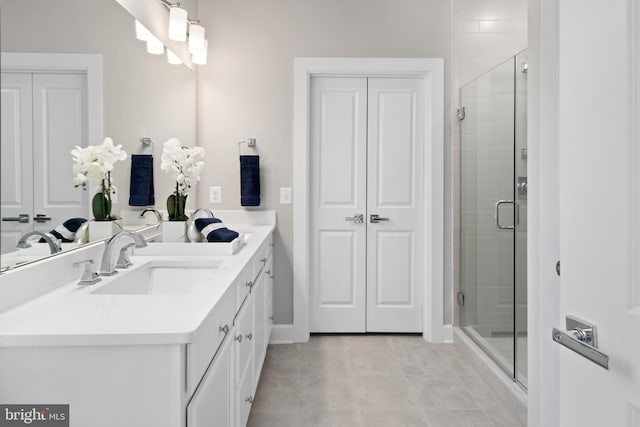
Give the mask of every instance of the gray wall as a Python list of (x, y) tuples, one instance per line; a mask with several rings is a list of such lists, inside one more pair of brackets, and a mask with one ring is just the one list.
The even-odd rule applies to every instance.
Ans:
[[(208, 0), (199, 2), (198, 17), (206, 28), (209, 45), (208, 65), (198, 68), (198, 144), (207, 149), (207, 167), (198, 190), (199, 205), (217, 209), (240, 209), (239, 193), (238, 141), (251, 137), (257, 138), (257, 147), (261, 156), (262, 182), (262, 209), (277, 210), (278, 224), (275, 239), (275, 323), (285, 324), (293, 322), (292, 294), (292, 256), (293, 222), (291, 205), (279, 205), (279, 188), (296, 186), (292, 180), (293, 58), (306, 56), (383, 57), (443, 57), (446, 65), (445, 75), (449, 76), (451, 41), (451, 2), (447, 0), (326, 0), (322, 1), (300, 0), (238, 0), (234, 1)], [(208, 204), (208, 186), (222, 185), (223, 204)], [(450, 99), (449, 77), (445, 79), (445, 99)], [(445, 151), (449, 151), (449, 132), (446, 131)], [(448, 238), (446, 252), (451, 253), (451, 242)], [(446, 293), (451, 294), (450, 281), (445, 288)], [(450, 194), (451, 183), (447, 182), (446, 194)], [(450, 217), (450, 201), (444, 209), (449, 209), (446, 217)], [(449, 164), (451, 157), (447, 154), (445, 161)]]
[[(164, 208), (166, 199), (175, 186), (170, 176), (161, 172), (159, 166), (163, 141), (175, 136), (188, 145), (196, 145), (196, 73), (183, 66), (173, 66), (168, 64), (164, 55), (158, 56), (148, 54), (144, 43), (135, 39), (134, 19), (113, 0), (0, 0), (0, 12), (1, 50), (5, 52), (94, 53), (103, 54), (103, 136), (111, 136), (116, 144), (122, 144), (129, 154), (142, 152), (141, 137), (152, 137), (154, 141), (156, 207)], [(118, 202), (114, 207), (114, 212), (127, 208), (129, 193), (130, 157), (126, 161), (117, 163), (113, 174), (118, 191)], [(68, 168), (73, 167), (70, 154)], [(89, 141), (88, 144), (97, 144), (102, 141)]]

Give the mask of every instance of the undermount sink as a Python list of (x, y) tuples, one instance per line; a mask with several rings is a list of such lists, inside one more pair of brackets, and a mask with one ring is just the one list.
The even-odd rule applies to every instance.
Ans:
[(204, 261), (194, 260), (184, 260), (180, 261), (170, 260), (155, 260), (149, 261), (139, 267), (129, 271), (123, 270), (113, 278), (105, 279), (109, 281), (91, 292), (92, 294), (115, 295), (173, 295), (180, 294), (184, 295), (196, 292), (197, 290), (211, 285), (211, 281), (216, 279), (212, 275), (223, 261), (209, 259)]

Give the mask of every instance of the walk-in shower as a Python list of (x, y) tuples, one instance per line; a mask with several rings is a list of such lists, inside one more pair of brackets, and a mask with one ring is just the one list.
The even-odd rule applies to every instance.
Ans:
[(513, 378), (525, 387), (527, 383), (527, 287), (526, 279), (527, 185), (526, 100), (526, 52), (522, 52), (461, 87), (459, 116), (461, 137), (460, 156), (460, 290), (457, 296), (461, 328)]

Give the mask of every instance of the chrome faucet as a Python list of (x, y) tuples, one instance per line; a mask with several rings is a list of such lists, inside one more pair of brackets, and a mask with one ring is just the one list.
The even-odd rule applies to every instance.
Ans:
[(124, 238), (132, 239), (136, 248), (139, 248), (147, 246), (147, 241), (143, 236), (137, 233), (129, 231), (121, 231), (116, 234), (106, 241), (101, 263), (100, 272), (99, 274), (108, 276), (116, 274), (118, 272), (115, 268), (115, 260), (117, 260), (115, 253), (116, 249), (121, 251), (126, 249), (132, 245), (125, 246), (124, 248), (118, 247), (117, 243)]
[(145, 213), (149, 212), (153, 212), (155, 214), (158, 223), (162, 221), (162, 216), (160, 212), (158, 210), (154, 209), (146, 208), (148, 209), (144, 209), (139, 216), (139, 218), (143, 218), (145, 217)]
[(50, 253), (53, 254), (57, 253), (61, 251), (61, 247), (58, 241), (52, 234), (40, 231), (32, 231), (23, 235), (18, 242), (16, 246), (18, 248), (30, 248), (31, 244), (27, 242), (29, 238), (36, 235), (41, 237), (49, 245)]

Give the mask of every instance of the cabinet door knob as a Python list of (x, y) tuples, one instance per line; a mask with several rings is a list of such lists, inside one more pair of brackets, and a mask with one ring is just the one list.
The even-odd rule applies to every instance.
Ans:
[(236, 341), (240, 343), (241, 341), (242, 343), (242, 335), (240, 334), (241, 335), (237, 335), (235, 338)]
[(250, 280), (249, 282), (246, 282), (245, 285), (246, 286), (250, 288), (254, 285), (253, 284)]
[(254, 400), (253, 401), (253, 396), (248, 396), (245, 400), (247, 403), (252, 404)]
[(227, 335), (229, 331), (229, 327), (226, 323), (224, 326), (220, 326), (219, 328), (219, 332), (224, 332), (225, 335)]
[(267, 258), (262, 258), (261, 261), (263, 264), (266, 264), (267, 260)]
[(252, 333), (250, 333), (246, 335), (246, 338), (250, 340), (252, 339)]

